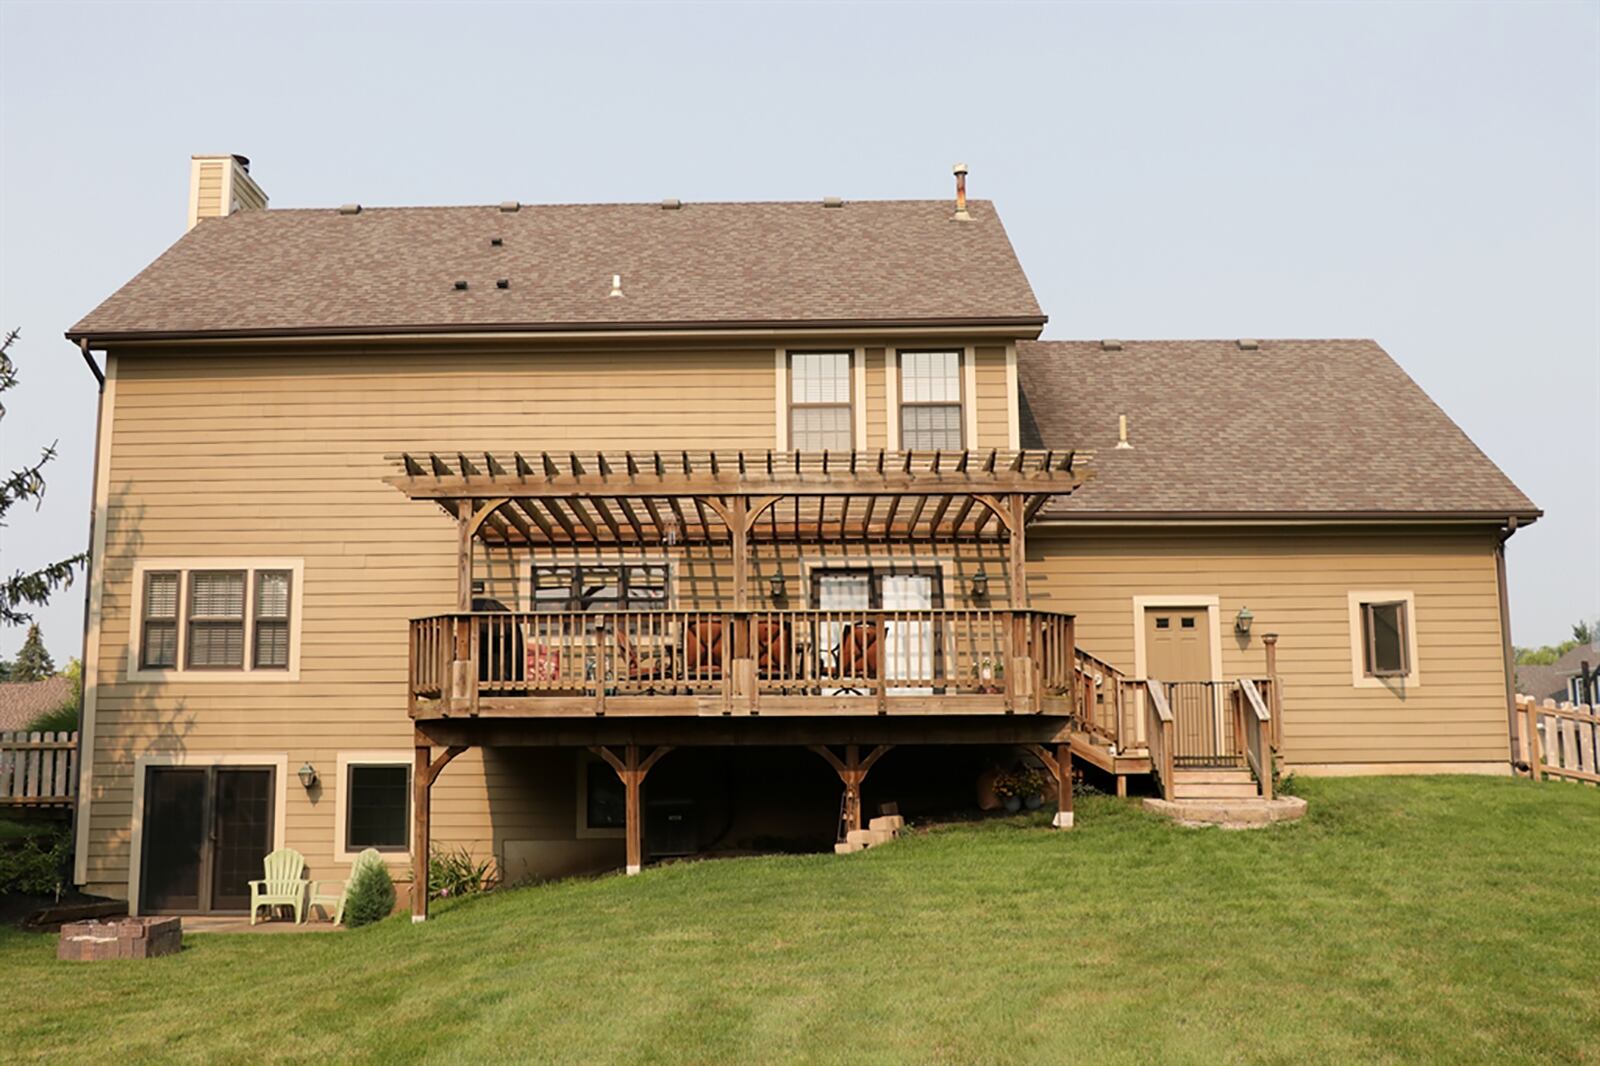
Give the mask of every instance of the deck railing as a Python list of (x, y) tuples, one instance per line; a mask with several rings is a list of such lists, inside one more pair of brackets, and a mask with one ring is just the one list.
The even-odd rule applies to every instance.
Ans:
[(410, 656), (413, 701), (444, 701), (454, 710), (472, 713), (481, 702), (561, 697), (603, 701), (642, 696), (693, 696), (745, 700), (764, 697), (871, 698), (882, 704), (922, 697), (991, 698), (997, 709), (1027, 712), (1070, 707), (1077, 683), (1072, 616), (1042, 611), (964, 608), (946, 609), (546, 612), (475, 612), (427, 617), (412, 622)]
[(1257, 681), (1247, 678), (1239, 678), (1231, 694), (1235, 732), (1247, 763), (1256, 777), (1260, 796), (1270, 800), (1273, 795), (1274, 756), (1271, 742), (1273, 721), (1267, 696), (1263, 696)]
[(1157, 681), (1145, 681), (1146, 732), (1152, 770), (1156, 775), (1165, 799), (1172, 801), (1174, 786), (1176, 718), (1167, 698), (1165, 685)]

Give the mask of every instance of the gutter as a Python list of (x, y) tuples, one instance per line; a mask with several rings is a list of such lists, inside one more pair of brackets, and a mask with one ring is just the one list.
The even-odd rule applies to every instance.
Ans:
[(213, 330), (131, 330), (100, 332), (73, 329), (65, 333), (68, 340), (103, 345), (110, 342), (317, 339), (342, 338), (375, 340), (388, 338), (448, 335), (458, 338), (475, 336), (591, 336), (598, 334), (678, 335), (697, 332), (717, 334), (744, 333), (761, 336), (800, 331), (832, 330), (900, 332), (923, 329), (978, 329), (1031, 330), (1036, 338), (1049, 319), (1045, 315), (964, 318), (682, 321), (678, 322), (627, 321), (582, 323), (397, 324), (331, 327), (273, 327)]
[[(1170, 510), (1145, 512), (1061, 512), (1041, 514), (1029, 528), (1063, 528), (1099, 526), (1292, 525), (1408, 522), (1434, 524), (1462, 524), (1490, 522), (1502, 527), (1508, 520), (1506, 511), (1344, 511), (1216, 512)], [(1508, 521), (1528, 526), (1545, 513), (1536, 508), (1511, 515)]]

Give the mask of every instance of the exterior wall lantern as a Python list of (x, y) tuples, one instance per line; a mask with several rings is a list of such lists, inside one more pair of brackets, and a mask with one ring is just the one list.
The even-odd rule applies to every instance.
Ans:
[(1253, 622), (1253, 614), (1248, 607), (1241, 607), (1236, 617), (1234, 626), (1236, 633), (1245, 636), (1250, 634)]
[(773, 600), (783, 600), (787, 594), (785, 576), (780, 568), (773, 573), (769, 580), (769, 587), (770, 595)]
[(318, 775), (316, 770), (309, 762), (305, 762), (298, 771), (297, 775), (303, 787), (308, 791), (314, 787), (318, 780)]
[(987, 597), (989, 592), (988, 581), (988, 576), (981, 562), (971, 578), (970, 591), (973, 599), (983, 599)]

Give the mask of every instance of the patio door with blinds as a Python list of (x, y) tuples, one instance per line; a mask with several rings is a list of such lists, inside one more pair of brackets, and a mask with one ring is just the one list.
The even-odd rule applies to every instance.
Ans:
[[(812, 598), (815, 609), (846, 612), (851, 610), (924, 611), (937, 607), (941, 598), (940, 570), (935, 566), (910, 570), (888, 569), (821, 569), (812, 571)], [(896, 682), (915, 682), (934, 677), (937, 639), (933, 618), (926, 617), (890, 619), (883, 622), (885, 679), (890, 683), (889, 694), (925, 694), (934, 691), (928, 686), (892, 684)], [(844, 630), (853, 623), (846, 618), (826, 620), (821, 638), (824, 647), (837, 647), (844, 636)]]

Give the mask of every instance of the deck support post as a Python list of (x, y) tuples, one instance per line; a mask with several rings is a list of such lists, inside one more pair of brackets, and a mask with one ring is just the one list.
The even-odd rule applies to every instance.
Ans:
[(846, 744), (845, 757), (841, 760), (827, 745), (811, 745), (811, 750), (823, 757), (838, 774), (845, 787), (841, 823), (844, 835), (862, 828), (861, 788), (866, 776), (874, 764), (894, 746), (886, 744), (878, 745), (863, 760), (858, 744)]
[(467, 749), (463, 746), (449, 746), (438, 758), (432, 758), (432, 742), (419, 731), (415, 733), (415, 758), (413, 772), (413, 841), (412, 846), (413, 876), (411, 910), (413, 923), (427, 921), (429, 904), (428, 881), (428, 870), (431, 851), (431, 786), (444, 767), (458, 755)]
[[(1033, 755), (1041, 761), (1056, 779), (1058, 788), (1058, 809), (1052, 823), (1055, 828), (1064, 830), (1073, 828), (1074, 823), (1073, 802), (1073, 789), (1071, 773), (1071, 753), (1069, 744), (1056, 744), (1053, 756), (1047, 747), (1037, 744), (1031, 744), (1027, 747)], [(1119, 775), (1119, 784), (1123, 781)]]
[(625, 791), (625, 819), (626, 873), (631, 876), (641, 873), (644, 855), (644, 839), (642, 805), (642, 785), (649, 771), (658, 760), (673, 749), (667, 745), (659, 745), (641, 759), (639, 745), (630, 743), (624, 746), (621, 756), (605, 746), (595, 746), (589, 749), (607, 762), (619, 776)]

